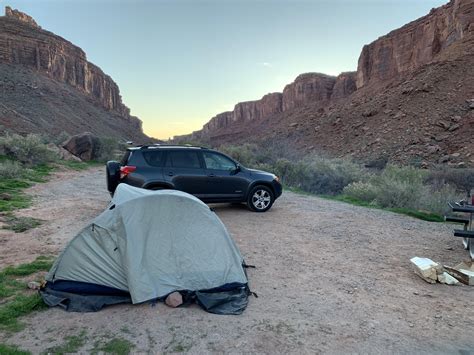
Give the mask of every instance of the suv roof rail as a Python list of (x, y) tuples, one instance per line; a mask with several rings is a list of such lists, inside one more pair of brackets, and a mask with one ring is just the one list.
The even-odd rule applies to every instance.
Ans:
[(153, 144), (143, 145), (138, 145), (134, 148), (144, 149), (151, 148), (156, 147), (154, 148), (163, 147), (167, 147), (186, 148), (193, 148), (208, 149), (205, 147), (196, 146), (189, 144), (181, 144), (183, 145), (177, 144), (164, 144), (157, 143)]

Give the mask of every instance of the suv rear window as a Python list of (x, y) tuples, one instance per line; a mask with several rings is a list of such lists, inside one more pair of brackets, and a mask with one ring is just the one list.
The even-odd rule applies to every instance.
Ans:
[(164, 152), (162, 151), (147, 151), (142, 153), (145, 160), (149, 165), (157, 167), (163, 167), (164, 165)]
[(120, 162), (121, 165), (123, 166), (127, 165), (129, 158), (131, 154), (131, 151), (129, 150), (127, 150), (122, 158), (122, 160)]
[(177, 168), (194, 168), (198, 169), (201, 168), (200, 162), (199, 160), (198, 153), (194, 151), (188, 151), (185, 150), (181, 151), (167, 151), (167, 159), (166, 166), (171, 166)]

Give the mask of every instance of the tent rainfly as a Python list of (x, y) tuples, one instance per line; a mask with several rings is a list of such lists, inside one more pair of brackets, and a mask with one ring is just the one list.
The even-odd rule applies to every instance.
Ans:
[(83, 312), (96, 311), (107, 305), (130, 302), (134, 304), (157, 300), (164, 300), (166, 296), (176, 291), (181, 293), (186, 303), (195, 301), (206, 311), (219, 314), (240, 314), (245, 310), (250, 292), (242, 256), (222, 222), (210, 208), (198, 199), (183, 192), (171, 190), (151, 191), (120, 184), (108, 208), (73, 238), (58, 257), (47, 276), (45, 287), (40, 291), (44, 301), (50, 306), (60, 306), (69, 311)]

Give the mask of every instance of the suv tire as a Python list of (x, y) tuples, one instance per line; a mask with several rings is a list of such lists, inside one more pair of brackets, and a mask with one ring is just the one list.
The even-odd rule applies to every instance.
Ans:
[(107, 188), (111, 195), (113, 196), (114, 193), (119, 183), (120, 177), (120, 163), (119, 163), (115, 161), (109, 161), (106, 165), (106, 170)]
[(247, 203), (249, 209), (255, 212), (265, 212), (271, 208), (275, 200), (274, 195), (270, 188), (266, 186), (262, 185), (258, 185), (253, 187), (250, 192), (248, 196)]

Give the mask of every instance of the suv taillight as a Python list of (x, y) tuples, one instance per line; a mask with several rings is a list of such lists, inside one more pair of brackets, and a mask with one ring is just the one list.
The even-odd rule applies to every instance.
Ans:
[(121, 167), (120, 168), (120, 179), (122, 179), (126, 177), (129, 174), (135, 171), (136, 170), (136, 166), (123, 166)]

